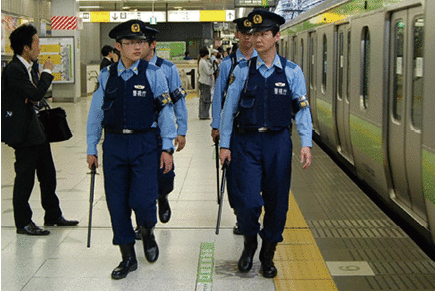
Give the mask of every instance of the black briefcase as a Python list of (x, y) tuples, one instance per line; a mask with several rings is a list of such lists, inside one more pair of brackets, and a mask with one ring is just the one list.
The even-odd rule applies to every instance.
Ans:
[(55, 108), (50, 108), (48, 104), (43, 100), (43, 110), (39, 111), (39, 118), (43, 125), (46, 136), (48, 142), (58, 142), (65, 141), (71, 138), (72, 134), (66, 119), (67, 116), (65, 110), (59, 107)]

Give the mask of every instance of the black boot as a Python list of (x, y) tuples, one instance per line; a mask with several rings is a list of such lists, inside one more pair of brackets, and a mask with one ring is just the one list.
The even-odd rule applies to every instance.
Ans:
[(277, 270), (275, 266), (274, 267), (273, 259), (275, 251), (277, 244), (276, 242), (272, 243), (268, 243), (263, 241), (262, 247), (260, 251), (260, 258), (263, 276), (267, 278), (274, 278), (277, 274)]
[(159, 254), (159, 250), (154, 236), (153, 231), (154, 228), (146, 228), (141, 226), (140, 229), (140, 233), (142, 238), (145, 256), (148, 261), (151, 262), (155, 262), (158, 258)]
[(158, 200), (158, 210), (159, 218), (161, 223), (167, 223), (170, 219), (171, 215), (171, 211), (168, 199), (167, 198), (168, 194), (164, 195), (159, 195)]
[(258, 245), (257, 240), (257, 235), (253, 236), (246, 236), (245, 234), (244, 239), (244, 249), (240, 258), (238, 262), (238, 267), (239, 271), (244, 273), (249, 271), (252, 267), (253, 262), (253, 258)]
[(137, 269), (137, 261), (134, 248), (134, 243), (129, 244), (125, 245), (120, 245), (120, 248), (122, 256), (122, 261), (112, 272), (112, 276), (111, 274), (112, 279), (120, 279), (125, 278), (128, 274), (128, 273)]

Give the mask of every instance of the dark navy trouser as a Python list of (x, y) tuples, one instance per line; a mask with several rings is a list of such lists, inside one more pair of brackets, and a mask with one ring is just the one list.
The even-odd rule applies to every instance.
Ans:
[(114, 233), (113, 244), (118, 245), (122, 245), (135, 242), (135, 233), (132, 225), (131, 216), (131, 211), (135, 211), (137, 223), (141, 226), (149, 228), (154, 227), (157, 222), (156, 211), (156, 202), (158, 195), (158, 181), (157, 177), (159, 162), (157, 158), (158, 148), (158, 143), (154, 131), (136, 134), (120, 134), (106, 133), (103, 145), (103, 165), (105, 180), (105, 187), (107, 203), (111, 217), (112, 227)]
[[(234, 195), (237, 200), (237, 214), (238, 222), (241, 232), (247, 236), (253, 236), (259, 233), (264, 242), (279, 242), (283, 240), (282, 235), (285, 225), (288, 208), (291, 174), (292, 144), (290, 131), (286, 129), (278, 132), (255, 132), (243, 134), (235, 133), (233, 148), (231, 154), (232, 173), (235, 178)], [(265, 211), (263, 225), (261, 232), (259, 220), (263, 205)]]

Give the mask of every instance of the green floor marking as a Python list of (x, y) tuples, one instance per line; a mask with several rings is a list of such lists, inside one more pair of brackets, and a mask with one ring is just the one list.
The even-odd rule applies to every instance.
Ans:
[(196, 291), (211, 291), (212, 289), (213, 278), (214, 262), (214, 243), (210, 242), (201, 243), (198, 267), (196, 285)]

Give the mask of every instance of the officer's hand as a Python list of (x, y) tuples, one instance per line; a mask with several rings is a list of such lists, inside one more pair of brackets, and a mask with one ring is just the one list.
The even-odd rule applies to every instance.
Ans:
[(221, 148), (220, 151), (220, 159), (222, 166), (227, 158), (228, 159), (228, 163), (232, 162), (231, 161), (231, 151), (229, 149)]
[(96, 155), (87, 155), (87, 161), (89, 169), (92, 169), (92, 165), (95, 165), (96, 168), (98, 168), (98, 159)]
[(175, 138), (175, 143), (174, 143), (177, 148), (176, 151), (178, 152), (182, 150), (185, 146), (186, 142), (185, 136), (181, 135), (178, 135), (176, 139)]
[(52, 71), (54, 69), (54, 65), (50, 59), (47, 59), (43, 66), (43, 69), (48, 69)]
[(160, 169), (162, 169), (164, 168), (163, 174), (165, 174), (171, 171), (172, 170), (173, 162), (173, 156), (166, 152), (162, 152), (160, 160)]
[(301, 159), (300, 163), (304, 163), (305, 162), (304, 166), (303, 164), (303, 169), (304, 169), (308, 168), (311, 164), (311, 156), (312, 158), (311, 152), (311, 148), (309, 147), (302, 147), (301, 149), (300, 156), (301, 154)]
[(213, 127), (211, 134), (213, 142), (218, 143), (220, 139), (220, 134), (219, 129), (214, 129)]

